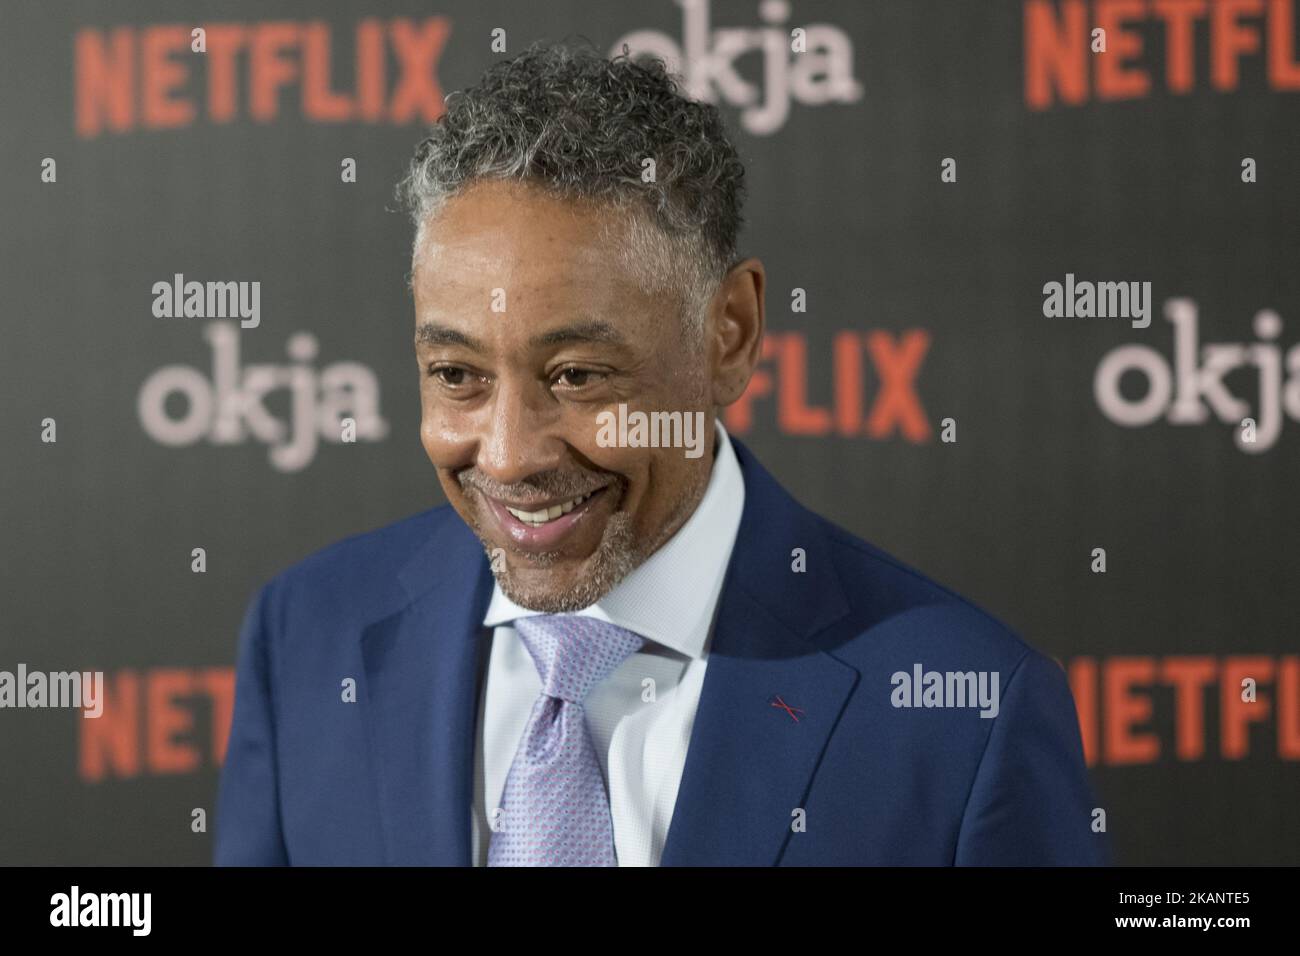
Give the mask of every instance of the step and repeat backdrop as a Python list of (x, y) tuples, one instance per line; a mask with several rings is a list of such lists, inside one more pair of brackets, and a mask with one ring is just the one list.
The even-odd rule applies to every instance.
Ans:
[[(442, 503), (419, 441), (412, 305), (406, 286), (411, 234), (392, 189), (446, 95), (535, 40), (574, 41), (666, 57), (694, 96), (719, 104), (749, 172), (743, 250), (768, 266), (768, 332), (760, 372), (724, 421), (804, 503), (974, 600), (1059, 661), (1070, 677), (1091, 772), (1120, 864), (1300, 864), (1300, 4), (1292, 0), (779, 0), (234, 2), (12, 3), (3, 11), (0, 164), (3, 295), (0, 536), (0, 864), (206, 864), (233, 701), (236, 634), (258, 584), (321, 546)], [(89, 674), (87, 714), (64, 705), (74, 673)]]

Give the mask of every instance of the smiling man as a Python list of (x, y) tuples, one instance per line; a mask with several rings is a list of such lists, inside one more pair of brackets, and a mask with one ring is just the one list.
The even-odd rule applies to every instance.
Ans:
[(450, 505), (335, 545), (271, 580), (249, 609), (240, 642), (235, 711), (218, 800), (217, 863), (519, 865), (1097, 864), (1107, 859), (1069, 690), (1061, 668), (974, 606), (801, 507), (717, 421), (716, 411), (741, 397), (762, 351), (765, 275), (761, 262), (737, 255), (743, 168), (714, 108), (685, 99), (661, 65), (552, 46), (494, 65), (477, 86), (458, 94), (417, 152), (400, 190), (415, 223), (411, 279), (422, 414), (420, 438)]
[[(714, 434), (706, 435), (707, 455), (688, 456), (685, 448), (602, 447), (599, 414), (621, 404), (646, 412), (692, 417), (739, 398), (757, 356), (762, 325), (762, 265), (755, 260), (709, 270), (721, 285), (710, 321), (707, 279), (680, 290), (657, 278), (701, 271), (694, 261), (678, 262), (671, 245), (656, 240), (649, 214), (632, 206), (626, 221), (583, 195), (567, 196), (516, 180), (465, 183), (451, 200), (434, 191), (417, 193), (418, 233), (413, 278), (423, 408), (422, 441), (450, 502), (498, 559), (500, 589), (522, 607), (551, 612), (577, 611), (596, 602), (675, 533), (698, 506), (711, 473)], [(718, 212), (735, 222), (740, 166), (730, 155), (719, 166)], [(430, 157), (417, 176), (441, 176), (440, 191), (463, 172), (437, 169)], [(733, 252), (728, 248), (687, 253), (728, 264)], [(638, 271), (622, 260), (644, 255), (655, 267)]]

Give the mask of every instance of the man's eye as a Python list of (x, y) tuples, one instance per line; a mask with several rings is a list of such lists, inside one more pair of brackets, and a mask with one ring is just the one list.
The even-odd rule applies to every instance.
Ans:
[(431, 368), (429, 374), (445, 385), (452, 387), (457, 387), (465, 384), (467, 374), (465, 368), (444, 366)]
[(568, 388), (581, 388), (593, 382), (600, 374), (589, 370), (573, 367), (565, 367), (556, 378), (556, 382)]

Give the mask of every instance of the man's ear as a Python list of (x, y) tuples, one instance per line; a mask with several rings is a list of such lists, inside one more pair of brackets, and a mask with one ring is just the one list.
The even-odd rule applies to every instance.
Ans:
[(724, 278), (714, 298), (709, 327), (713, 402), (716, 407), (730, 405), (742, 395), (759, 360), (765, 323), (765, 269), (757, 258), (749, 258), (733, 266)]

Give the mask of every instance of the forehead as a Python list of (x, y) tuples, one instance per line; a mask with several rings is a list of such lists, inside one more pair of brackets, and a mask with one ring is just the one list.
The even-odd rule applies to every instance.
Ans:
[(413, 284), (417, 302), (437, 308), (471, 293), (486, 296), (498, 288), (505, 291), (508, 307), (544, 299), (583, 297), (587, 299), (630, 296), (636, 293), (636, 284), (626, 270), (620, 246), (621, 232), (607, 207), (559, 198), (519, 183), (492, 181), (475, 184), (452, 198), (426, 222), (414, 265)]

